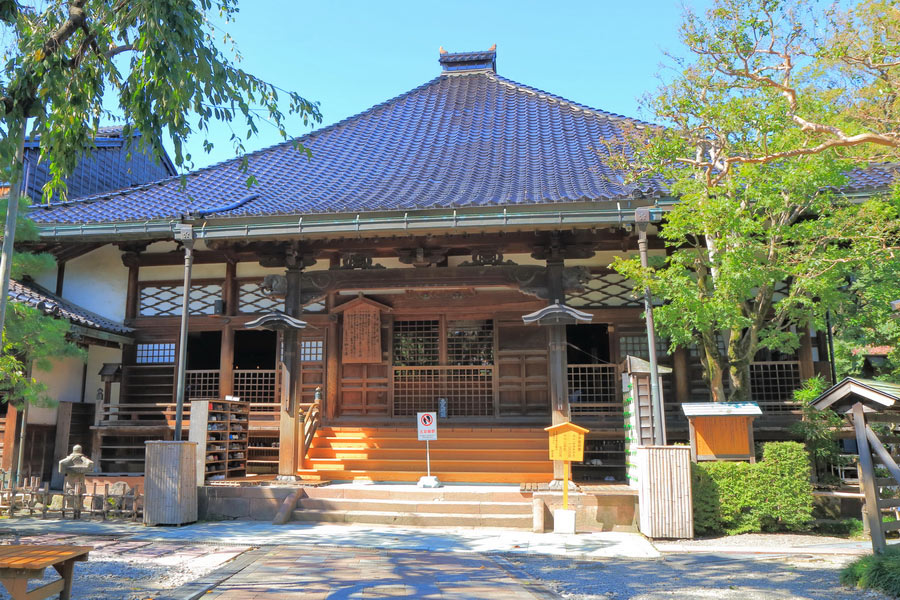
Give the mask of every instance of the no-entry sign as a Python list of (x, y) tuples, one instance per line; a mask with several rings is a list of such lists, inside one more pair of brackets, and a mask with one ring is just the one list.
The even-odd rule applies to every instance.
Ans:
[(437, 440), (437, 420), (435, 412), (421, 412), (417, 414), (417, 425), (418, 441), (433, 441)]

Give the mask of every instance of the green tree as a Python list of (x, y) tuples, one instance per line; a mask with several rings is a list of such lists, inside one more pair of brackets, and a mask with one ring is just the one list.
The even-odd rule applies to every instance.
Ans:
[[(846, 171), (857, 163), (896, 154), (898, 137), (887, 119), (892, 107), (879, 106), (870, 88), (882, 82), (855, 64), (860, 57), (822, 44), (817, 27), (828, 27), (830, 40), (846, 39), (851, 16), (897, 10), (878, 2), (862, 3), (856, 12), (815, 14), (804, 9), (804, 3), (775, 0), (719, 0), (702, 16), (687, 11), (680, 33), (690, 58), (678, 62), (679, 72), (645, 104), (664, 127), (633, 128), (612, 155), (636, 182), (648, 177), (665, 177), (677, 201), (658, 233), (668, 247), (667, 257), (646, 269), (635, 259), (616, 261), (615, 268), (666, 302), (656, 313), (660, 330), (675, 346), (697, 345), (714, 400), (749, 400), (750, 366), (760, 348), (791, 353), (797, 347), (799, 330), (821, 322), (825, 310), (837, 305), (846, 276), (860, 265), (892, 257), (900, 238), (900, 205), (882, 197), (860, 202), (841, 193)], [(852, 46), (870, 57), (884, 50), (873, 32), (869, 43)], [(871, 129), (879, 121), (883, 129)]]
[[(67, 357), (85, 358), (85, 352), (67, 337), (71, 326), (68, 321), (48, 316), (37, 308), (18, 302), (11, 302), (6, 321), (6, 327), (0, 361), (0, 371), (4, 375), (0, 382), (0, 392), (5, 400), (21, 407), (23, 402), (46, 405), (51, 402), (44, 384), (37, 382), (32, 373), (33, 369), (48, 371), (53, 367), (53, 361)], [(40, 271), (52, 265), (54, 259), (48, 254), (35, 254), (17, 251), (13, 256), (12, 267), (13, 278), (18, 278)], [(33, 241), (38, 239), (37, 227), (27, 218), (20, 218), (17, 224), (16, 237), (23, 241)], [(20, 208), (27, 209), (29, 203), (22, 199)], [(0, 208), (6, 209), (7, 198), (0, 202)]]
[[(22, 178), (23, 144), (26, 136), (39, 136), (41, 159), (48, 166), (53, 178), (44, 191), (46, 198), (55, 191), (65, 196), (64, 177), (73, 170), (85, 148), (90, 148), (101, 119), (122, 118), (126, 124), (125, 138), (159, 152), (164, 138), (172, 140), (175, 164), (191, 166), (191, 157), (182, 151), (183, 140), (196, 131), (204, 137), (204, 146), (209, 149), (208, 127), (217, 120), (246, 131), (246, 135), (235, 133), (232, 138), (238, 155), (244, 152), (243, 140), (257, 133), (260, 119), (270, 122), (287, 138), (286, 115), (296, 114), (305, 122), (322, 120), (317, 106), (296, 93), (284, 91), (239, 68), (239, 54), (225, 55), (217, 44), (230, 45), (233, 41), (214, 24), (217, 19), (229, 23), (238, 11), (238, 0), (46, 0), (35, 9), (11, 0), (0, 0), (0, 28), (9, 42), (3, 54), (4, 69), (0, 79), (0, 165), (8, 165), (5, 178), (16, 191)], [(4, 319), (16, 210), (8, 210), (4, 241), (4, 257), (0, 272), (0, 324)], [(128, 134), (132, 127), (144, 134), (136, 138)], [(248, 174), (248, 185), (253, 183), (252, 174)]]

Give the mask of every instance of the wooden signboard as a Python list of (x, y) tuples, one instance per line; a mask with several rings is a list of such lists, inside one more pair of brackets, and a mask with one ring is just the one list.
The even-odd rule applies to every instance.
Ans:
[[(549, 445), (549, 456), (550, 460), (574, 461), (579, 462), (583, 460), (584, 448), (584, 434), (588, 431), (571, 423), (565, 423), (558, 426), (566, 428), (552, 431), (553, 428), (547, 428), (550, 432)], [(567, 425), (571, 427), (564, 427)]]
[(569, 422), (558, 424), (544, 429), (549, 432), (549, 460), (564, 460), (563, 495), (563, 509), (568, 510), (568, 489), (570, 461), (582, 461), (584, 452), (584, 437), (589, 430)]
[(381, 331), (381, 312), (392, 310), (388, 306), (360, 297), (336, 308), (334, 312), (343, 312), (342, 363), (347, 364), (369, 364), (382, 362)]

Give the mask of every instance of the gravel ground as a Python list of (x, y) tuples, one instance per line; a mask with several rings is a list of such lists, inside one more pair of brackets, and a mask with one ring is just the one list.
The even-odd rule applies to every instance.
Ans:
[(506, 560), (524, 577), (537, 580), (563, 598), (570, 600), (673, 600), (790, 600), (887, 600), (887, 596), (878, 593), (844, 588), (839, 583), (839, 571), (852, 557), (790, 556), (767, 558), (740, 556), (672, 554), (661, 559), (577, 561), (516, 556), (507, 556)]
[[(21, 543), (84, 545), (94, 546), (88, 561), (75, 564), (72, 600), (150, 600), (162, 591), (170, 590), (201, 577), (223, 565), (248, 549), (243, 547), (204, 544), (150, 543), (133, 542), (118, 538), (86, 536), (42, 536), (21, 538)], [(54, 570), (48, 569), (44, 583), (57, 578)], [(0, 589), (0, 598), (5, 599), (10, 597)]]

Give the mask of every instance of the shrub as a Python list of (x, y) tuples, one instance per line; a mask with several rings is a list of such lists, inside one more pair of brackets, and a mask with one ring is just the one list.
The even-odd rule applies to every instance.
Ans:
[(840, 582), (844, 585), (880, 591), (891, 596), (900, 597), (900, 548), (888, 547), (883, 554), (865, 556), (856, 560), (843, 569), (840, 576)]
[(724, 532), (730, 535), (763, 531), (797, 531), (807, 529), (812, 519), (813, 501), (809, 459), (804, 447), (796, 442), (771, 442), (764, 445), (762, 460), (755, 464), (740, 462), (714, 462), (695, 465), (692, 490), (695, 532), (702, 534)]
[(820, 375), (805, 381), (802, 387), (794, 391), (794, 399), (802, 406), (803, 418), (791, 426), (791, 432), (803, 439), (813, 465), (813, 474), (818, 482), (824, 484), (839, 484), (840, 480), (830, 473), (829, 466), (847, 464), (848, 460), (842, 453), (837, 440), (837, 433), (845, 420), (831, 409), (819, 410), (810, 405), (827, 387), (824, 380)]

